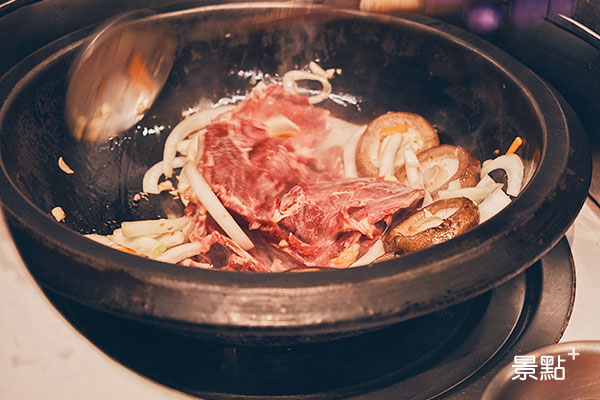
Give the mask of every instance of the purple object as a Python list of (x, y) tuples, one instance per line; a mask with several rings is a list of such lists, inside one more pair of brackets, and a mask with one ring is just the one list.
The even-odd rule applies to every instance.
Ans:
[(476, 4), (472, 4), (465, 9), (465, 18), (468, 28), (473, 31), (480, 33), (489, 33), (498, 29), (502, 23), (503, 13), (500, 5), (496, 3), (481, 2)]

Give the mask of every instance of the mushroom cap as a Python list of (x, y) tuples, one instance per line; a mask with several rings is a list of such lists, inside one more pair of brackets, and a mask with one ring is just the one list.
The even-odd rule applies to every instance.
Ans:
[(385, 137), (393, 133), (394, 129), (398, 128), (398, 132), (403, 132), (404, 137), (401, 145), (396, 154), (394, 166), (397, 168), (403, 165), (404, 161), (402, 153), (402, 149), (410, 145), (416, 153), (439, 144), (439, 139), (436, 131), (426, 119), (417, 114), (402, 112), (389, 112), (378, 117), (371, 122), (360, 138), (356, 150), (356, 164), (357, 170), (360, 176), (378, 176), (382, 149), (382, 142)]
[[(479, 221), (479, 211), (477, 205), (465, 197), (439, 200), (420, 210), (403, 221), (388, 232), (384, 239), (384, 246), (387, 252), (393, 252), (401, 254), (419, 250), (447, 241), (460, 234), (478, 225)], [(441, 219), (441, 224), (432, 220)], [(444, 218), (437, 216), (444, 214)]]

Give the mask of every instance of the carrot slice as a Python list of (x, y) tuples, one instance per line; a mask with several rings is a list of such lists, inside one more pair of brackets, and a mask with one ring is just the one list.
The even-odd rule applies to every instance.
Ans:
[(408, 130), (408, 126), (405, 122), (404, 124), (398, 125), (391, 127), (382, 129), (381, 132), (381, 139), (382, 139), (388, 136), (398, 133), (406, 133)]
[(511, 145), (506, 153), (507, 155), (515, 153), (522, 144), (523, 142), (522, 138), (519, 136), (517, 136), (513, 141)]

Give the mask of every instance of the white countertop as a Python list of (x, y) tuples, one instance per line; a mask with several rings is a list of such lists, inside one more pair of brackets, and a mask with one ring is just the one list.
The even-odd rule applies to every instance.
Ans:
[[(189, 397), (151, 381), (129, 370), (107, 356), (76, 331), (48, 301), (29, 273), (18, 254), (4, 221), (4, 217), (0, 212), (0, 247), (3, 256), (0, 262), (0, 353), (0, 399), (44, 399), (48, 400), (81, 399), (91, 400), (120, 399), (136, 400), (169, 399), (189, 399)], [(600, 253), (600, 211), (589, 199), (566, 236), (572, 246), (576, 270), (577, 289), (573, 314), (562, 341), (583, 340), (600, 340), (600, 267), (596, 258)]]
[(600, 263), (598, 259), (600, 255), (600, 209), (588, 198), (575, 222), (566, 235), (572, 251), (575, 266), (576, 284), (575, 301), (572, 314), (567, 328), (560, 342), (584, 340), (600, 340)]

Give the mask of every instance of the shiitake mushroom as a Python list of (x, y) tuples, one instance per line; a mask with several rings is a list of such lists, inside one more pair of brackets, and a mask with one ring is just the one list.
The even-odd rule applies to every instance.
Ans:
[(384, 246), (387, 253), (403, 254), (426, 248), (449, 240), (461, 234), (478, 225), (479, 221), (479, 211), (477, 205), (465, 197), (439, 200), (420, 210), (403, 221), (388, 232), (384, 238)]
[(416, 152), (417, 152), (439, 145), (439, 139), (436, 131), (429, 123), (426, 119), (419, 115), (405, 112), (389, 112), (378, 117), (371, 122), (359, 139), (355, 154), (357, 171), (360, 176), (378, 176), (381, 158), (382, 148), (382, 143), (385, 137), (398, 133), (403, 134), (402, 143), (396, 154), (394, 165), (396, 169), (403, 164), (403, 160), (402, 149), (409, 145)]
[[(450, 182), (459, 180), (462, 188), (475, 186), (479, 180), (480, 171), (481, 169), (479, 160), (473, 155), (462, 147), (444, 144), (427, 149), (418, 153), (417, 156), (423, 172), (423, 184), (430, 194), (434, 195), (440, 190), (447, 189)], [(401, 183), (408, 184), (406, 168), (403, 166), (395, 170), (395, 176)]]

